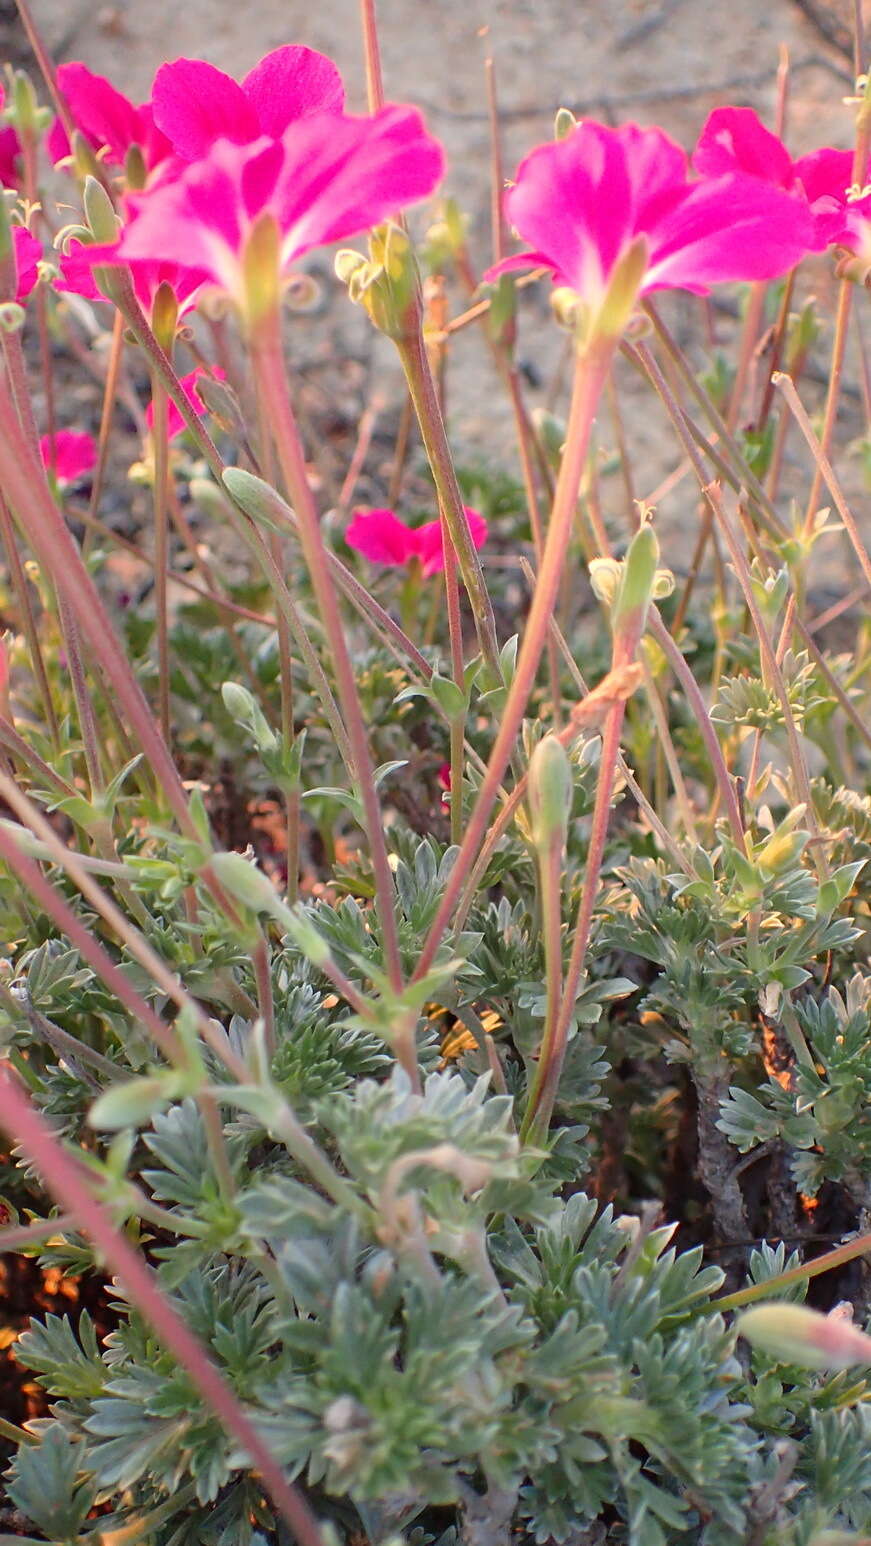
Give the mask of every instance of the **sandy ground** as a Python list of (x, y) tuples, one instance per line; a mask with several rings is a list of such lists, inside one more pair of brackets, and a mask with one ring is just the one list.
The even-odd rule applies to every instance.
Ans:
[[(477, 0), (381, 0), (378, 11), (387, 96), (418, 103), (449, 152), (448, 189), (470, 214), (472, 255), (480, 270), (489, 260), (488, 119), (482, 83), (485, 51), (495, 58), (507, 174), (530, 146), (551, 135), (554, 110), (561, 105), (604, 119), (656, 122), (690, 148), (708, 110), (724, 102), (753, 105), (771, 122), (775, 104), (777, 63), (785, 47), (791, 66), (788, 136), (795, 154), (823, 144), (849, 145), (853, 120), (842, 99), (851, 91), (852, 71), (847, 53), (832, 42), (852, 0)], [(333, 55), (344, 72), (351, 106), (365, 107), (358, 0), (184, 0), (117, 0), (101, 7), (92, 0), (30, 0), (57, 59), (81, 59), (138, 99), (147, 96), (154, 70), (166, 57), (203, 56), (236, 75), (246, 72), (265, 51), (287, 41), (300, 41)], [(455, 345), (450, 382), (450, 415), (466, 458), (487, 461), (509, 444), (509, 414), (480, 342), (469, 329)], [(300, 347), (309, 352), (350, 351), (363, 365), (368, 389), (395, 406), (402, 393), (390, 347), (374, 339), (366, 321), (339, 295), (324, 308), (320, 334), (303, 328)], [(546, 285), (525, 304), (519, 351), (531, 383), (531, 402), (543, 401), (559, 354), (559, 341), (547, 315)], [(641, 493), (650, 491), (673, 462), (672, 443), (653, 411), (634, 412), (635, 390), (626, 380), (627, 410), (644, 468)], [(843, 438), (850, 439), (860, 427), (847, 402)], [(830, 283), (827, 265), (817, 276), (823, 289)], [(672, 312), (678, 327), (687, 308)]]

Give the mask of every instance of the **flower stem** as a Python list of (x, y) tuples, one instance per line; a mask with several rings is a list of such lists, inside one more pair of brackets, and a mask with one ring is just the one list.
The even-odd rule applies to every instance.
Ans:
[(420, 327), (395, 341), (417, 416), (439, 499), (440, 515), (452, 543), (473, 614), (480, 647), (485, 660), (499, 680), (501, 675), (495, 620), (480, 561), (472, 536), (447, 439), (444, 422)]
[(520, 651), (485, 776), (467, 826), (464, 840), (421, 954), (415, 977), (420, 977), (429, 969), (444, 933), (449, 925), (467, 876), (485, 836), (492, 807), (516, 743), (545, 643), (566, 561), (594, 417), (616, 344), (611, 338), (598, 338), (585, 350), (577, 353), (572, 399), (566, 441), (546, 542)]
[(317, 511), (306, 474), (304, 458), (288, 390), (281, 345), (280, 315), (272, 309), (252, 327), (251, 345), (254, 370), (260, 375), (282, 473), (295, 510), (303, 550), (332, 654), (339, 696), (363, 807), (375, 882), (376, 904), (381, 927), (387, 975), (395, 992), (402, 991), (403, 979), (393, 901), (393, 881), (388, 859), (367, 734)]
[(152, 372), (153, 437), (154, 470), (153, 483), (155, 606), (158, 666), (158, 720), (165, 743), (169, 746), (171, 729), (169, 675), (170, 671), (168, 625), (168, 577), (169, 555), (168, 506), (169, 457), (168, 434), (168, 399), (162, 380)]
[(626, 701), (618, 700), (609, 709), (603, 729), (598, 781), (581, 899), (570, 958), (558, 1011), (551, 1019), (550, 1010), (535, 1076), (521, 1130), (521, 1140), (538, 1144), (548, 1130), (564, 1062), (569, 1032), (589, 941), (595, 900), (608, 828), (611, 796), (620, 748), (620, 740)]

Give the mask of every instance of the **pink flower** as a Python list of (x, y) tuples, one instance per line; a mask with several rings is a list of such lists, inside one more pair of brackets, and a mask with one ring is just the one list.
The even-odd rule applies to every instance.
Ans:
[(279, 263), (282, 272), (312, 248), (360, 233), (406, 205), (430, 194), (442, 174), (442, 148), (429, 136), (417, 111), (394, 105), (368, 119), (318, 113), (291, 124), (279, 140), (263, 138), (245, 146), (219, 139), (206, 159), (190, 164), (175, 180), (156, 185), (131, 202), (134, 213), (117, 246), (120, 261), (160, 260), (195, 267), (244, 306), (247, 292), (243, 257), (257, 217), (270, 213), (280, 233)]
[[(136, 106), (105, 78), (94, 74), (81, 62), (71, 62), (60, 66), (57, 72), (58, 83), (76, 127), (96, 153), (101, 153), (106, 163), (123, 166), (131, 146), (138, 146), (149, 171), (172, 155), (172, 146), (155, 124), (149, 104)], [(58, 118), (49, 133), (47, 141), (49, 153), (55, 162), (69, 155), (71, 147), (64, 126)]]
[[(201, 418), (207, 413), (207, 409), (195, 388), (198, 380), (202, 377), (209, 379), (226, 380), (226, 373), (218, 367), (207, 370), (198, 365), (191, 373), (180, 379), (180, 383), (195, 413)], [(167, 437), (170, 441), (185, 429), (185, 423), (179, 410), (173, 401), (168, 402)], [(153, 424), (154, 418), (153, 405), (149, 404), (146, 410), (146, 422), (149, 432), (153, 432)]]
[[(357, 512), (348, 527), (345, 536), (346, 544), (372, 562), (391, 567), (403, 566), (415, 560), (419, 561), (424, 575), (431, 576), (444, 570), (444, 555), (441, 523), (437, 520), (412, 528), (407, 526), (389, 509), (375, 509), (367, 512)], [(476, 548), (481, 548), (487, 538), (487, 525), (480, 513), (466, 507), (470, 530)]]
[(44, 465), (53, 475), (58, 486), (63, 488), (76, 482), (96, 466), (97, 446), (93, 437), (85, 432), (62, 430), (57, 432), (53, 438), (46, 435), (40, 439), (40, 451)]
[[(155, 300), (162, 285), (172, 292), (179, 318), (196, 307), (206, 276), (202, 271), (172, 263), (142, 260), (130, 263), (130, 268), (134, 290), (147, 318), (152, 319)], [(120, 257), (118, 244), (89, 246), (76, 241), (71, 243), (68, 252), (60, 258), (60, 278), (54, 286), (58, 291), (75, 293), (88, 300), (99, 301), (105, 298), (95, 283), (93, 271), (96, 266), (124, 266), (125, 260)]]
[(821, 250), (840, 237), (847, 189), (852, 177), (852, 152), (825, 148), (794, 161), (781, 140), (764, 126), (752, 109), (727, 107), (714, 110), (706, 121), (692, 159), (694, 168), (702, 174), (716, 177), (733, 173), (744, 173), (790, 193), (806, 202), (812, 218), (815, 250)]
[(291, 123), (317, 113), (343, 113), (344, 91), (340, 73), (329, 58), (306, 47), (287, 45), (267, 54), (240, 83), (203, 60), (181, 59), (165, 64), (157, 71), (151, 92), (154, 120), (179, 157), (189, 162), (207, 156), (217, 138), (226, 138), (243, 145), (265, 136), (279, 139)]
[[(0, 183), (7, 187), (17, 187), (19, 180), (18, 159), (22, 150), (21, 143), (16, 130), (10, 126), (0, 127)], [(0, 83), (0, 112), (5, 104), (5, 89)]]
[(17, 274), (17, 285), (15, 297), (8, 297), (21, 304), (29, 296), (37, 282), (39, 276), (38, 265), (43, 256), (42, 244), (24, 226), (13, 226), (12, 236)]
[(594, 316), (603, 305), (615, 271), (634, 244), (643, 239), (647, 254), (636, 292), (641, 295), (672, 287), (704, 295), (714, 283), (773, 278), (791, 268), (813, 244), (812, 222), (803, 202), (781, 189), (739, 172), (691, 181), (686, 153), (660, 130), (628, 124), (616, 129), (585, 120), (561, 141), (538, 147), (521, 163), (515, 184), (506, 195), (506, 211), (512, 224), (533, 249), (491, 269), (491, 276), (508, 269), (543, 263), (592, 308)]

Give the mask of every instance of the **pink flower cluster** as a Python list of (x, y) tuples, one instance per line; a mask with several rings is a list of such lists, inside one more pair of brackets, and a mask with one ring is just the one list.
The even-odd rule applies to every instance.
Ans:
[[(110, 164), (126, 166), (137, 150), (146, 170), (145, 188), (127, 194), (125, 224), (118, 241), (110, 246), (77, 246), (64, 264), (64, 283), (85, 293), (95, 292), (86, 270), (111, 263), (129, 265), (141, 301), (147, 305), (159, 281), (171, 285), (181, 303), (195, 304), (203, 285), (215, 286), (245, 308), (251, 277), (245, 260), (256, 225), (268, 216), (278, 230), (278, 265), (283, 274), (311, 248), (355, 236), (434, 190), (443, 170), (442, 151), (412, 107), (390, 106), (367, 118), (346, 115), (341, 77), (331, 61), (310, 49), (288, 45), (266, 56), (240, 83), (203, 61), (182, 59), (160, 67), (148, 103), (137, 107), (79, 63), (62, 66), (58, 79), (76, 123), (93, 150)], [(64, 154), (69, 146), (61, 128), (53, 131), (53, 152)]]
[[(120, 239), (108, 246), (73, 248), (63, 263), (63, 284), (93, 297), (101, 293), (89, 271), (110, 263), (129, 264), (140, 301), (149, 310), (159, 283), (171, 286), (180, 312), (197, 304), (204, 287), (217, 287), (245, 309), (252, 282), (251, 246), (266, 217), (275, 228), (274, 259), (282, 274), (313, 247), (354, 236), (433, 191), (443, 171), (443, 152), (412, 107), (390, 106), (367, 118), (345, 114), (343, 84), (333, 61), (307, 48), (289, 45), (270, 53), (240, 82), (201, 60), (180, 59), (157, 70), (149, 102), (137, 106), (79, 62), (62, 66), (57, 77), (77, 129), (95, 156), (129, 174)], [(533, 149), (506, 195), (506, 215), (529, 248), (490, 273), (541, 263), (582, 299), (593, 316), (601, 313), (613, 284), (622, 283), (629, 309), (645, 293), (671, 287), (704, 294), (715, 283), (772, 279), (788, 271), (806, 254), (835, 243), (857, 253), (871, 252), (871, 198), (849, 200), (850, 153), (826, 149), (796, 160), (748, 109), (723, 108), (710, 115), (691, 159), (659, 129), (580, 122), (565, 139)], [(57, 122), (48, 139), (55, 158), (69, 154), (68, 136)]]
[(715, 283), (777, 278), (808, 254), (834, 243), (853, 249), (867, 237), (871, 201), (849, 202), (852, 156), (829, 148), (793, 162), (782, 142), (748, 109), (722, 108), (709, 115), (690, 163), (684, 151), (659, 129), (628, 124), (615, 129), (593, 122), (581, 122), (561, 141), (539, 147), (522, 162), (505, 202), (510, 221), (532, 249), (501, 262), (490, 274), (542, 264), (597, 311), (604, 305), (612, 280), (632, 247), (640, 246), (642, 259), (635, 296), (673, 287), (703, 294)]

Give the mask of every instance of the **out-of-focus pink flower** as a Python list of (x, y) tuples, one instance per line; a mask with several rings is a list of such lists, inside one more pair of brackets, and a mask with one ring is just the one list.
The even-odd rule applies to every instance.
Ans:
[(790, 269), (813, 245), (813, 226), (805, 203), (786, 191), (740, 172), (691, 181), (686, 153), (659, 129), (628, 124), (616, 129), (584, 120), (563, 140), (538, 147), (521, 163), (515, 184), (505, 197), (508, 219), (533, 249), (499, 264), (490, 274), (540, 264), (550, 267), (559, 281), (577, 293), (596, 316), (605, 301), (609, 284), (622, 260), (643, 239), (646, 255), (642, 275), (632, 274), (637, 296), (672, 287), (704, 295), (714, 283), (774, 278)]
[[(172, 155), (172, 145), (154, 123), (150, 103), (136, 106), (104, 77), (94, 74), (81, 62), (71, 62), (60, 66), (57, 72), (58, 84), (76, 127), (96, 153), (100, 153), (108, 163), (123, 166), (131, 146), (139, 146), (147, 170), (151, 171)], [(48, 151), (55, 163), (70, 154), (69, 139), (61, 121), (56, 119), (47, 138)]]
[[(195, 413), (202, 419), (208, 411), (196, 389), (196, 383), (202, 377), (226, 381), (226, 373), (218, 367), (207, 370), (199, 366), (179, 381)], [(167, 425), (167, 439), (171, 440), (185, 429), (185, 422), (175, 403), (170, 400), (168, 404)], [(149, 432), (153, 432), (153, 424), (154, 420), (153, 405), (149, 404), (146, 410), (146, 422)]]
[[(18, 159), (22, 150), (21, 143), (16, 130), (10, 126), (2, 126), (0, 130), (0, 183), (7, 187), (17, 187), (19, 180)], [(0, 83), (0, 112), (5, 104), (5, 89)]]
[(242, 145), (266, 136), (278, 139), (292, 123), (316, 113), (343, 113), (344, 91), (341, 76), (331, 59), (303, 46), (287, 45), (267, 54), (240, 83), (204, 60), (182, 59), (162, 65), (154, 78), (151, 104), (155, 122), (180, 158), (189, 162), (207, 156), (216, 140), (224, 137)]
[(44, 465), (53, 475), (58, 486), (62, 488), (72, 484), (94, 469), (97, 458), (97, 444), (89, 433), (61, 429), (52, 437), (45, 435), (40, 440), (40, 451)]
[[(129, 263), (135, 293), (147, 317), (151, 320), (156, 296), (161, 286), (167, 286), (172, 292), (179, 318), (196, 307), (202, 287), (208, 278), (202, 271), (169, 262), (140, 260)], [(60, 276), (55, 285), (57, 290), (71, 292), (93, 302), (105, 299), (94, 281), (94, 267), (125, 265), (126, 260), (120, 258), (118, 245), (90, 246), (74, 241), (59, 262)]]
[(36, 284), (39, 276), (38, 265), (43, 256), (42, 243), (23, 226), (13, 226), (12, 236), (17, 274), (17, 285), (15, 297), (9, 297), (20, 304), (29, 296)]
[(134, 216), (122, 233), (116, 253), (120, 261), (162, 260), (195, 267), (244, 306), (246, 296), (244, 257), (251, 231), (260, 216), (272, 215), (280, 235), (279, 263), (282, 271), (313, 248), (361, 233), (399, 209), (430, 194), (442, 174), (442, 149), (426, 130), (420, 115), (410, 107), (392, 106), (369, 118), (318, 113), (293, 123), (278, 140), (262, 138), (246, 146), (219, 139), (205, 160), (190, 164), (174, 181), (157, 184), (131, 202)]
[[(348, 545), (371, 562), (392, 567), (404, 566), (414, 560), (419, 561), (424, 575), (429, 576), (444, 570), (444, 554), (441, 524), (438, 520), (425, 523), (415, 528), (408, 527), (390, 509), (376, 509), (364, 512), (357, 512), (347, 528), (345, 539)], [(480, 549), (487, 538), (487, 523), (478, 511), (465, 507), (470, 530), (476, 548)]]
[(781, 140), (767, 129), (753, 109), (726, 107), (712, 111), (703, 127), (692, 161), (697, 171), (707, 176), (717, 177), (734, 173), (744, 173), (785, 191), (807, 202), (813, 223), (814, 249), (819, 250), (840, 239), (847, 189), (852, 179), (852, 152), (826, 148), (794, 160)]

